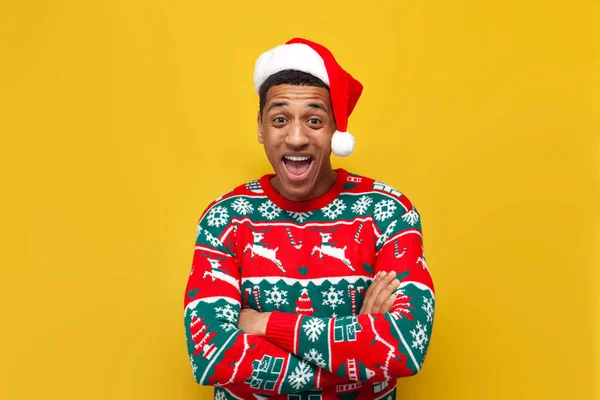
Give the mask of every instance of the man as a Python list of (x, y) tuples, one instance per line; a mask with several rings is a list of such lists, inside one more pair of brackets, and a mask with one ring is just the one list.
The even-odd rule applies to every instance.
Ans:
[(420, 216), (408, 198), (386, 184), (332, 167), (329, 154), (348, 156), (354, 148), (354, 138), (346, 131), (347, 121), (362, 92), (362, 85), (341, 68), (327, 48), (303, 39), (294, 39), (261, 55), (256, 62), (254, 78), (260, 101), (258, 116), (258, 140), (263, 146), (275, 173), (238, 187), (213, 202), (200, 218), (192, 268), (185, 294), (185, 330), (191, 364), (196, 382), (215, 386), (215, 399), (394, 399), (396, 378), (414, 375), (421, 369), (428, 348), (434, 313), (434, 287), (424, 257)]

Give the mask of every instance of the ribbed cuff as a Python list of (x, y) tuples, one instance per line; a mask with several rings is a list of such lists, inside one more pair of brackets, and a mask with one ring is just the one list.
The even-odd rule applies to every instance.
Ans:
[(292, 314), (275, 311), (271, 313), (268, 321), (265, 336), (266, 340), (284, 349), (289, 352), (294, 353), (295, 351), (294, 341), (296, 326), (301, 315), (296, 314)]

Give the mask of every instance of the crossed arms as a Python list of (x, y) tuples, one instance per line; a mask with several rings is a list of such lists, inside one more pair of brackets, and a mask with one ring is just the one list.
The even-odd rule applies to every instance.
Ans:
[[(359, 315), (333, 318), (321, 318), (278, 312), (262, 313), (249, 309), (241, 309), (241, 275), (235, 256), (224, 246), (207, 233), (209, 228), (201, 218), (192, 268), (186, 291), (184, 316), (188, 350), (195, 378), (198, 383), (257, 393), (296, 393), (351, 381), (378, 382), (416, 374), (421, 369), (428, 347), (433, 323), (434, 297), (433, 284), (424, 259), (420, 226), (398, 229), (387, 233), (387, 238), (380, 243), (374, 268), (375, 278), (366, 293)], [(266, 367), (283, 372), (275, 382), (268, 380)], [(218, 271), (213, 268), (211, 257), (220, 259)], [(358, 360), (356, 372), (348, 365)], [(398, 246), (404, 249), (402, 256), (398, 257)], [(382, 274), (392, 270), (391, 274)]]

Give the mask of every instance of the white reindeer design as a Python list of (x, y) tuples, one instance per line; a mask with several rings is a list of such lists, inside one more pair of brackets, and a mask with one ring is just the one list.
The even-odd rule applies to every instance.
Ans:
[(281, 262), (277, 257), (278, 246), (273, 249), (269, 249), (266, 245), (260, 242), (264, 239), (264, 232), (268, 231), (271, 228), (268, 228), (262, 232), (256, 231), (250, 227), (253, 231), (252, 230), (253, 238), (253, 244), (247, 244), (244, 250), (245, 254), (249, 249), (251, 252), (251, 259), (256, 255), (269, 260), (275, 264), (281, 271), (285, 273), (286, 271)]
[(215, 259), (207, 258), (211, 265), (211, 271), (206, 271), (203, 275), (203, 279), (206, 279), (207, 276), (210, 276), (213, 282), (218, 279), (227, 283), (235, 287), (238, 291), (240, 290), (239, 283), (235, 278), (225, 273), (220, 269), (221, 265), (220, 261)]
[(350, 261), (345, 254), (347, 247), (346, 245), (342, 248), (335, 247), (329, 242), (332, 238), (331, 233), (337, 229), (337, 228), (328, 232), (317, 228), (312, 230), (317, 230), (321, 236), (321, 246), (315, 246), (311, 252), (311, 256), (313, 256), (315, 252), (319, 251), (319, 259), (323, 259), (323, 254), (337, 259), (341, 261), (353, 271), (355, 270)]

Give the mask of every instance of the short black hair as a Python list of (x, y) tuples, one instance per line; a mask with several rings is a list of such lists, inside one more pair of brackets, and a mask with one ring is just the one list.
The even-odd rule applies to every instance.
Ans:
[(301, 86), (313, 86), (325, 88), (329, 91), (329, 87), (320, 79), (310, 74), (301, 71), (288, 69), (280, 71), (268, 77), (259, 89), (259, 112), (262, 118), (263, 109), (266, 103), (267, 92), (273, 86), (285, 84)]

